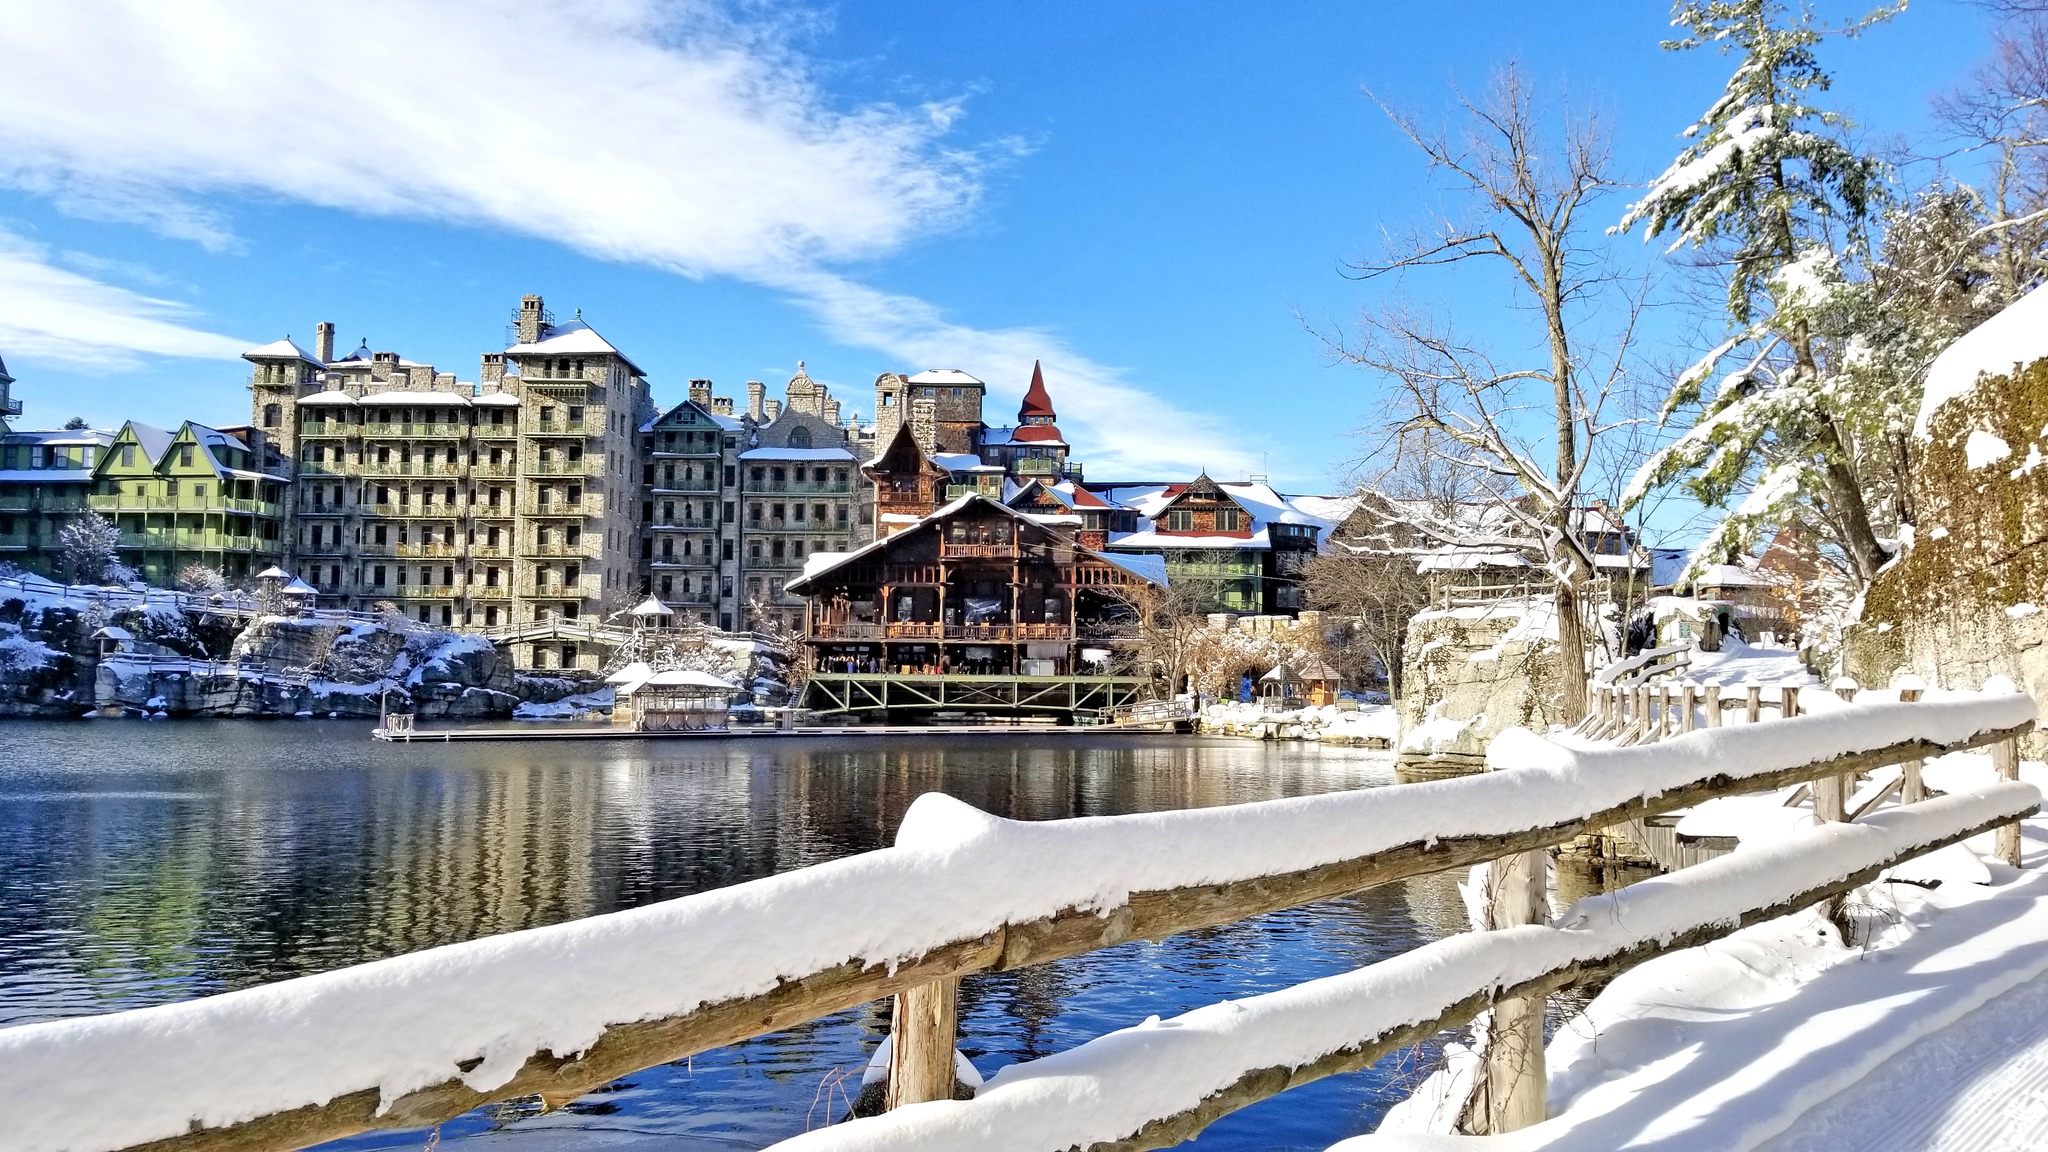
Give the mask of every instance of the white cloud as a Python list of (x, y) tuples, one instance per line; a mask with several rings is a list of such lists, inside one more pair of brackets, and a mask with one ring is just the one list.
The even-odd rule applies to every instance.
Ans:
[(0, 347), (23, 360), (48, 360), (97, 369), (124, 367), (147, 355), (204, 358), (232, 358), (250, 346), (249, 342), (187, 326), (188, 308), (173, 302), (152, 298), (52, 265), (44, 250), (0, 228)]
[(1222, 480), (1261, 470), (1257, 459), (1211, 417), (1182, 409), (1128, 382), (1119, 370), (1097, 363), (1041, 330), (1026, 328), (978, 329), (950, 323), (929, 302), (891, 294), (827, 273), (785, 276), (781, 285), (814, 311), (831, 335), (847, 343), (880, 350), (918, 367), (959, 367), (987, 381), (992, 390), (987, 416), (991, 423), (1007, 423), (1028, 384), (1033, 360), (1041, 360), (1062, 431), (1084, 459), (1090, 476), (1099, 479), (1139, 479), (1177, 475), (1205, 468)]
[(709, 0), (504, 0), (436, 6), (401, 0), (178, 0), (0, 0), (0, 20), (17, 46), (0, 73), (0, 180), (53, 196), (75, 213), (134, 221), (217, 248), (235, 243), (226, 222), (191, 197), (263, 194), (364, 214), (445, 220), (533, 234), (604, 259), (648, 264), (691, 276), (726, 275), (790, 291), (838, 337), (903, 359), (909, 368), (952, 363), (1021, 388), (1034, 355), (1058, 364), (1057, 400), (1102, 470), (1238, 470), (1244, 461), (1221, 432), (1027, 327), (980, 330), (949, 322), (930, 303), (861, 286), (827, 270), (844, 261), (882, 256), (961, 218), (975, 205), (983, 159), (942, 144), (959, 105), (835, 107), (778, 26), (735, 22)]

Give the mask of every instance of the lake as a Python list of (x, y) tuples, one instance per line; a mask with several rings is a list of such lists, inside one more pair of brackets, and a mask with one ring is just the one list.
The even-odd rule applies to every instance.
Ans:
[[(1118, 735), (394, 745), (371, 742), (367, 721), (89, 721), (0, 723), (0, 1026), (187, 999), (444, 944), (670, 899), (888, 845), (913, 798), (937, 790), (1003, 816), (1032, 820), (1218, 805), (1393, 783), (1388, 753), (1304, 744)], [(1452, 878), (1438, 875), (1204, 932), (962, 982), (961, 1047), (984, 1076), (1133, 1023), (1354, 968), (1465, 927)], [(683, 1150), (761, 1148), (841, 1112), (886, 1024), (875, 1005), (631, 1076), (550, 1115), (520, 1101), (479, 1110), (441, 1127), (440, 1144), (562, 1150), (636, 1145)], [(1429, 1046), (1283, 1095), (1224, 1119), (1201, 1137), (1201, 1149), (1316, 1149), (1370, 1129), (1437, 1054)], [(424, 1131), (369, 1133), (330, 1148), (423, 1148)]]

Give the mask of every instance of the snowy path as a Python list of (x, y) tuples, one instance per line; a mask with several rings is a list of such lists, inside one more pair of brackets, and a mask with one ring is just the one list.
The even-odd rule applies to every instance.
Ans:
[(2048, 982), (2038, 978), (1981, 1007), (1948, 1028), (1907, 1047), (1874, 1074), (1800, 1118), (1783, 1135), (1760, 1146), (1759, 1152), (1808, 1152), (1852, 1148), (1876, 1152), (2005, 1152), (2048, 1147)]

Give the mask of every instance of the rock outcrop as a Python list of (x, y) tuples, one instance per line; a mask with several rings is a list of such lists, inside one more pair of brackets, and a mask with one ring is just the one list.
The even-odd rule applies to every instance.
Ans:
[(1487, 743), (1503, 729), (1521, 725), (1541, 732), (1560, 720), (1559, 664), (1552, 601), (1535, 598), (1506, 598), (1483, 605), (1426, 611), (1411, 619), (1404, 648), (1403, 692), (1399, 701), (1402, 735), (1397, 763), (1415, 774), (1448, 774), (1481, 770)]
[[(1932, 371), (1910, 494), (1917, 521), (1908, 548), (1880, 574), (1866, 595), (1861, 621), (1845, 638), (1845, 657), (1850, 673), (1866, 684), (1880, 685), (1907, 670), (1940, 687), (1975, 688), (1992, 675), (2008, 676), (2038, 699), (2048, 700), (2048, 434), (2048, 297), (2037, 292), (1979, 330), (1984, 331), (2029, 305), (2043, 323), (2033, 334), (2031, 353), (1975, 346), (1985, 342), (1973, 332), (1936, 362), (1953, 374), (1966, 371), (1975, 379), (1968, 387), (1938, 387)], [(1976, 370), (1987, 354), (2003, 360), (2004, 371), (1985, 375)], [(2029, 754), (2041, 754), (2044, 741), (2039, 733), (2029, 738)]]

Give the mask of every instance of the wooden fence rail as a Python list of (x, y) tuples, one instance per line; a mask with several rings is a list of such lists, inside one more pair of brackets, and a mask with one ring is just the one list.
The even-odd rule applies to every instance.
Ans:
[[(1774, 789), (2009, 741), (2033, 728), (2034, 702), (2016, 694), (1864, 707), (1718, 733), (1716, 742), (1567, 754), (1537, 739), (1495, 749), (1532, 760), (1515, 771), (1222, 808), (1038, 823), (1000, 821), (937, 795), (918, 800), (895, 847), (639, 909), (461, 944), (182, 1004), (0, 1030), (0, 1125), (24, 1150), (290, 1149), (371, 1129), (431, 1125), (492, 1101), (535, 1096), (555, 1107), (631, 1072), (977, 972), (1007, 970), (1228, 923), (1388, 883), (1546, 849), (1598, 828), (1685, 808), (1717, 795)], [(263, 1063), (264, 1074), (221, 1084), (191, 1075), (225, 1049)], [(953, 1047), (949, 1030), (902, 1046), (904, 1060)], [(941, 995), (911, 1014), (941, 1025), (949, 1016)], [(891, 1095), (906, 1103), (935, 1088), (905, 1084)], [(545, 957), (545, 979), (523, 967), (527, 956)], [(861, 917), (829, 915), (855, 904)]]

